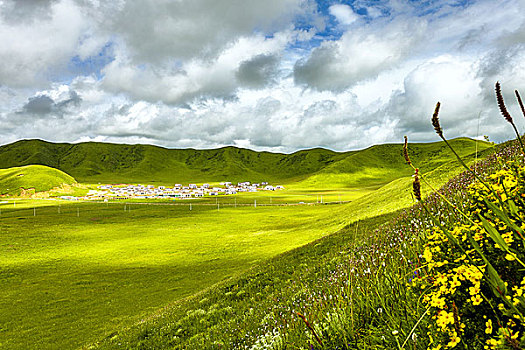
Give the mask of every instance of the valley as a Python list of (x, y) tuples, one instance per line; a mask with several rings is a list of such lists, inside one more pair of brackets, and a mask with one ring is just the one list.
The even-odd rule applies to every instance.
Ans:
[[(3, 348), (49, 348), (51, 344), (60, 348), (77, 348), (112, 336), (116, 329), (125, 329), (171, 305), (183, 304), (208, 290), (237, 279), (271, 259), (338, 232), (346, 232), (348, 225), (389, 215), (411, 204), (411, 171), (403, 164), (402, 145), (381, 145), (363, 151), (340, 154), (324, 150), (301, 151), (298, 155), (259, 154), (255, 152), (235, 149), (206, 151), (202, 154), (247, 154), (237, 166), (252, 172), (253, 177), (241, 176), (254, 181), (271, 178), (284, 184), (284, 189), (276, 191), (240, 192), (233, 195), (206, 196), (202, 198), (160, 200), (127, 198), (121, 200), (61, 201), (59, 191), (45, 199), (21, 199), (15, 195), (5, 196), (0, 204), (0, 291), (0, 322), (4, 336), (0, 342)], [(186, 170), (177, 173), (169, 167), (153, 169), (149, 176), (141, 175), (142, 159), (108, 172), (104, 161), (88, 163), (99, 173), (90, 175), (80, 162), (73, 172), (83, 194), (101, 185), (95, 182), (105, 178), (110, 183), (148, 178), (159, 186), (169, 180), (199, 179), (197, 170), (190, 167), (191, 162), (186, 158)], [(414, 145), (414, 156), (437, 187), (462, 170), (441, 143)], [(26, 141), (18, 151), (13, 145), (0, 147), (0, 161), (8, 165), (8, 155), (24, 164), (34, 159), (47, 160), (44, 151), (36, 147), (29, 156)], [(475, 140), (459, 139), (454, 141), (467, 161), (472, 162), (492, 152), (491, 144), (479, 142), (477, 154)], [(281, 161), (299, 170), (295, 173), (278, 171), (257, 164), (254, 159), (269, 159), (276, 168)], [(236, 179), (237, 170), (219, 175), (201, 175), (200, 179), (211, 184), (225, 178)], [(99, 152), (89, 158), (106, 159)], [(205, 163), (215, 161), (212, 155)], [(73, 170), (63, 164), (62, 170)], [(62, 161), (67, 165), (70, 155)], [(47, 148), (60, 147), (50, 144)]]

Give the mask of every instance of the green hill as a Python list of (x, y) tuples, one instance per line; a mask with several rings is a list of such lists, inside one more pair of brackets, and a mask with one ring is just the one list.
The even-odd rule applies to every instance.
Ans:
[[(350, 224), (339, 231), (262, 263), (244, 273), (161, 309), (129, 328), (116, 330), (93, 346), (98, 349), (160, 349), (164, 348), (177, 349), (286, 349), (290, 348), (337, 349), (390, 349), (395, 348), (426, 349), (429, 343), (427, 332), (436, 321), (421, 305), (420, 291), (407, 286), (414, 276), (419, 277), (419, 259), (423, 248), (426, 230), (434, 224), (429, 215), (419, 204), (401, 211), (412, 203), (412, 177), (403, 177), (392, 181), (371, 194), (340, 207), (333, 206), (331, 217), (344, 217)], [(436, 167), (432, 170), (422, 167), (427, 181), (435, 188), (441, 187), (448, 199), (458, 206), (450, 207), (436, 195), (424, 201), (427, 208), (448, 223), (458, 223), (457, 208), (464, 208), (467, 201), (465, 187), (474, 180), (465, 173), (456, 159)], [(484, 159), (477, 167), (481, 176), (487, 177), (502, 166), (502, 159), (522, 159), (517, 148), (500, 148), (499, 157), (487, 157), (495, 151), (491, 149), (462, 158), (466, 163), (471, 164), (480, 158)], [(438, 152), (424, 154), (427, 165), (441, 163)], [(424, 181), (421, 186), (425, 196), (433, 191)], [(423, 159), (415, 156), (411, 159), (419, 166)], [(404, 339), (411, 342), (408, 347), (401, 346)], [(479, 320), (485, 325), (484, 314), (480, 314)], [(415, 329), (418, 333), (417, 338), (410, 335)]]
[(69, 175), (59, 170), (47, 166), (37, 165), (27, 165), (27, 166), (7, 168), (8, 169), (0, 169), (0, 195), (18, 195), (24, 190), (34, 189), (35, 192), (47, 191), (65, 184), (71, 184), (76, 183), (75, 179)]
[[(45, 142), (40, 140), (23, 140), (0, 147), (0, 168), (37, 164), (44, 165), (59, 169), (75, 177), (78, 181), (91, 183), (102, 182), (147, 182), (172, 183), (176, 182), (263, 181), (294, 183), (304, 188), (335, 187), (351, 187), (367, 185), (377, 186), (410, 174), (410, 170), (404, 163), (401, 144), (389, 144), (374, 146), (361, 151), (337, 152), (319, 148), (299, 151), (291, 154), (260, 152), (232, 147), (207, 150), (183, 149), (169, 149), (148, 145), (130, 145), (92, 142), (75, 144)], [(452, 160), (451, 155), (441, 142), (422, 144), (410, 144), (411, 156), (426, 169), (432, 170)], [(464, 138), (451, 140), (454, 147), (459, 150), (462, 156), (475, 152), (476, 141)], [(477, 141), (479, 151), (488, 148), (492, 144)]]

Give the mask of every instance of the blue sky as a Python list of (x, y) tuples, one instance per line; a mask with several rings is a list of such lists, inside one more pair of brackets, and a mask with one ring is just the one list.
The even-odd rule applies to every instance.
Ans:
[(107, 2), (95, 0), (0, 0), (0, 123), (0, 136), (4, 144), (25, 138), (38, 138), (60, 142), (103, 141), (123, 143), (147, 143), (170, 147), (212, 148), (227, 145), (279, 152), (292, 152), (299, 149), (321, 147), (342, 151), (388, 142), (401, 142), (405, 134), (411, 141), (437, 141), (428, 120), (438, 99), (442, 102), (442, 120), (447, 136), (489, 137), (498, 142), (512, 137), (512, 132), (498, 115), (493, 95), (494, 83), (499, 80), (520, 128), (525, 129), (525, 118), (521, 118), (513, 97), (513, 89), (525, 90), (525, 37), (524, 0), (416, 1), (387, 0), (323, 1), (306, 0), (228, 1), (197, 0), (191, 1), (160, 0)]

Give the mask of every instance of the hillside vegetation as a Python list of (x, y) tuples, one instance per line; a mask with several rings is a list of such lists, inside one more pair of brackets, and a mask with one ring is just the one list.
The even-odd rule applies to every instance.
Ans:
[[(4, 324), (9, 341), (0, 344), (7, 348), (49, 348), (51, 344), (58, 347), (69, 348), (96, 341), (116, 330), (122, 330), (171, 302), (177, 302), (184, 314), (192, 308), (183, 298), (200, 292), (216, 283), (237, 284), (238, 278), (250, 278), (241, 273), (252, 267), (270, 270), (264, 262), (279, 254), (335, 232), (352, 222), (359, 227), (377, 224), (391, 216), (371, 217), (395, 211), (410, 204), (411, 173), (402, 166), (402, 145), (381, 145), (361, 151), (342, 154), (323, 150), (302, 151), (295, 168), (311, 175), (300, 175), (306, 181), (288, 184), (282, 195), (304, 201), (304, 195), (316, 197), (317, 191), (311, 189), (301, 190), (301, 186), (321, 186), (316, 181), (333, 175), (351, 178), (352, 173), (362, 179), (352, 184), (356, 197), (348, 204), (288, 206), (234, 207), (231, 197), (220, 198), (221, 207), (194, 204), (192, 211), (186, 202), (173, 205), (141, 205), (129, 203), (78, 203), (58, 201), (18, 201), (1, 204), (0, 231), (4, 237), (3, 250), (1, 289), (5, 291), (0, 304), (0, 323)], [(435, 181), (438, 186), (459, 171), (456, 163), (439, 143), (415, 146), (414, 157), (441, 175)], [(291, 160), (294, 156), (229, 149), (253, 157), (251, 161), (243, 160), (240, 164), (266, 171), (257, 158), (268, 157), (278, 166), (278, 157)], [(271, 269), (276, 273), (270, 277), (277, 288), (290, 277), (277, 277), (289, 270), (277, 271), (289, 263), (284, 260)], [(324, 153), (341, 158), (327, 165), (308, 164), (309, 157), (319, 157)], [(356, 230), (344, 229), (332, 242), (353, 241)], [(453, 141), (464, 145), (463, 152), (475, 152), (475, 142), (465, 139)], [(131, 345), (137, 340), (133, 331), (121, 333), (113, 345), (129, 337)], [(378, 180), (380, 171), (389, 172), (394, 180), (383, 186)], [(299, 251), (292, 254), (316, 256), (320, 241), (308, 246), (317, 252)], [(253, 193), (258, 203), (269, 203), (269, 193)], [(203, 331), (199, 328), (194, 328), (180, 341), (183, 349), (188, 338)], [(484, 157), (493, 150), (480, 143), (478, 157)], [(368, 162), (373, 171), (363, 170), (352, 164)], [(274, 303), (266, 289), (261, 289), (259, 297)], [(243, 289), (238, 289), (228, 302), (241, 297)], [(382, 167), (381, 161), (387, 158), (391, 168)], [(101, 147), (129, 147), (102, 143)], [(170, 154), (171, 150), (160, 149), (159, 154)], [(328, 197), (330, 189), (318, 191)], [(150, 345), (155, 348), (159, 343), (152, 341)], [(240, 204), (244, 196), (235, 197)], [(477, 155), (471, 154), (469, 159), (474, 160)], [(109, 171), (105, 176), (112, 182)], [(20, 279), (28, 282), (20, 286)], [(363, 218), (372, 218), (366, 224)], [(393, 160), (395, 154), (401, 161)], [(259, 282), (254, 278), (256, 288)]]
[[(365, 185), (378, 186), (400, 177), (410, 175), (410, 170), (405, 167), (402, 156), (402, 148), (400, 144), (389, 144), (373, 146), (364, 150), (339, 153), (324, 149), (313, 149), (300, 151), (290, 154), (259, 152), (232, 147), (207, 150), (181, 149), (169, 149), (147, 145), (128, 145), (92, 142), (75, 144), (51, 143), (39, 140), (24, 140), (0, 147), (0, 168), (37, 164), (49, 166), (66, 172), (81, 182), (93, 183), (102, 182), (140, 182), (172, 184), (176, 182), (265, 181), (287, 183), (303, 188), (336, 188), (361, 187)], [(413, 144), (414, 159), (425, 163), (425, 169), (429, 171), (450, 161), (452, 156), (447, 152), (442, 142), (423, 144)], [(463, 155), (474, 153), (477, 146), (480, 151), (492, 146), (490, 143), (463, 138), (450, 141)]]
[[(426, 233), (438, 224), (450, 230), (465, 223), (458, 210), (466, 211), (472, 203), (466, 192), (476, 180), (472, 172), (464, 171), (449, 181), (438, 191), (452, 202), (452, 206), (435, 193), (408, 209), (383, 215), (375, 215), (387, 197), (370, 195), (367, 207), (361, 214), (356, 212), (364, 206), (362, 201), (344, 206), (355, 219), (372, 208), (371, 218), (355, 221), (336, 233), (284, 254), (254, 268), (247, 273), (161, 310), (131, 328), (114, 332), (94, 346), (100, 349), (275, 349), (426, 349), (439, 336), (439, 344), (435, 348), (456, 348), (493, 349), (521, 349), (525, 345), (520, 318), (525, 299), (516, 296), (524, 291), (525, 278), (508, 278), (519, 287), (508, 288), (510, 297), (514, 292), (514, 300), (502, 294), (501, 299), (512, 300), (519, 309), (498, 305), (499, 315), (494, 316), (489, 302), (478, 297), (474, 303), (468, 278), (473, 279), (472, 275), (450, 274), (448, 283), (443, 284), (428, 265)], [(523, 187), (523, 159), (515, 144), (487, 157), (473, 169), (484, 178), (496, 183), (498, 178), (491, 174), (518, 161), (522, 170), (520, 182)], [(452, 263), (448, 261), (435, 265), (451, 269), (459, 265), (470, 268), (460, 250), (442, 237), (443, 260), (453, 254), (459, 258)], [(497, 256), (503, 276), (509, 276), (506, 266), (520, 267), (517, 258), (504, 257), (487, 235), (483, 244)], [(451, 163), (426, 175), (433, 187), (459, 169)], [(400, 205), (399, 196), (410, 196), (410, 191), (397, 180), (386, 186), (392, 200)], [(510, 198), (518, 182), (505, 180), (509, 190), (505, 202), (518, 201), (523, 191)], [(447, 294), (447, 304), (437, 309), (430, 297), (438, 293)], [(490, 298), (489, 282), (481, 285), (484, 297)], [(457, 301), (466, 299), (464, 310), (457, 312)], [(523, 239), (518, 228), (513, 240), (520, 244)], [(474, 262), (482, 269), (487, 263), (478, 257)], [(500, 221), (497, 230), (510, 231)], [(461, 277), (461, 293), (454, 293)], [(478, 208), (484, 199), (475, 194)], [(437, 288), (435, 280), (450, 288)], [(494, 332), (486, 319), (494, 319)], [(518, 220), (522, 223), (524, 214), (518, 212)], [(510, 322), (500, 324), (496, 317)], [(517, 345), (513, 347), (498, 346), (507, 344)], [(522, 250), (516, 250), (521, 258)]]
[(59, 170), (47, 166), (39, 165), (27, 165), (27, 166), (7, 168), (8, 169), (0, 169), (0, 195), (18, 195), (31, 189), (31, 192), (37, 192), (48, 191), (59, 186), (68, 185), (76, 183), (75, 179), (71, 176)]

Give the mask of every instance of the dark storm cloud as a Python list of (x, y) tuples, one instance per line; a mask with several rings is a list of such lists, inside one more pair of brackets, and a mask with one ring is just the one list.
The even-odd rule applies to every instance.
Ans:
[(51, 113), (55, 104), (53, 100), (49, 96), (44, 95), (40, 96), (29, 98), (28, 102), (23, 108), (24, 112), (32, 114), (43, 115)]
[(262, 88), (274, 82), (278, 74), (279, 61), (279, 57), (275, 55), (260, 54), (247, 61), (243, 61), (240, 65), (236, 73), (237, 80), (244, 86), (251, 88)]
[(58, 102), (55, 102), (50, 96), (46, 95), (41, 95), (29, 98), (27, 103), (23, 106), (22, 110), (17, 113), (21, 114), (29, 114), (37, 116), (53, 115), (60, 116), (66, 112), (69, 107), (74, 106), (79, 106), (82, 100), (78, 93), (73, 90), (69, 92), (69, 98)]

